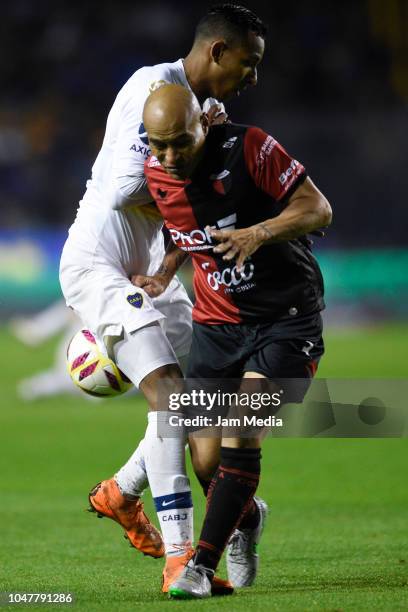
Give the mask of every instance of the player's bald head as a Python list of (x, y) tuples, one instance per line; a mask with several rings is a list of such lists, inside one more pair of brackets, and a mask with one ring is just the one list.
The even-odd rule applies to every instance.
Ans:
[(193, 121), (199, 122), (202, 111), (197, 99), (191, 91), (180, 85), (174, 84), (166, 84), (152, 92), (146, 101), (143, 114), (143, 123), (148, 133), (150, 131), (163, 133), (169, 133), (180, 129), (189, 127)]
[(197, 164), (203, 151), (206, 136), (208, 129), (208, 119), (202, 111), (194, 94), (184, 87), (174, 84), (167, 84), (154, 91), (148, 98), (145, 104), (143, 115), (143, 122), (148, 135), (151, 151), (157, 158), (167, 173), (174, 178), (182, 180), (190, 176)]

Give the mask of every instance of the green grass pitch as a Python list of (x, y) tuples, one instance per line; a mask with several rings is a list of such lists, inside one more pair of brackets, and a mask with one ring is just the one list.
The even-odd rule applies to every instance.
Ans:
[[(250, 610), (324, 610), (329, 611), (408, 610), (408, 439), (268, 439), (264, 445), (262, 478), (259, 493), (270, 504), (270, 516), (260, 548), (261, 568), (255, 587), (238, 591), (232, 597), (190, 602), (169, 601), (159, 592), (162, 561), (146, 558), (127, 545), (118, 526), (86, 512), (88, 491), (98, 480), (110, 476), (125, 461), (144, 431), (145, 417), (144, 401), (133, 397), (100, 403), (65, 397), (30, 403), (21, 403), (15, 395), (15, 380), (49, 364), (54, 344), (50, 343), (42, 351), (21, 347), (3, 329), (1, 333), (0, 468), (0, 591), (73, 592), (76, 598), (75, 610), (138, 610), (203, 609), (237, 611)], [(327, 335), (327, 353), (319, 371), (320, 376), (351, 377), (408, 377), (407, 345), (408, 327), (392, 326)], [(203, 515), (203, 499), (193, 477), (197, 531)], [(149, 492), (145, 495), (147, 511), (154, 516)], [(56, 609), (50, 605), (36, 609)]]

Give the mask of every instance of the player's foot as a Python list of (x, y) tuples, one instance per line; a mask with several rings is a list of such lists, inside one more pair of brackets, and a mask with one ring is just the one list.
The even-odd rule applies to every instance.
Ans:
[(228, 577), (234, 587), (246, 587), (251, 586), (254, 582), (257, 574), (259, 562), (259, 556), (257, 552), (257, 546), (260, 540), (264, 527), (268, 509), (267, 504), (260, 498), (254, 496), (254, 500), (259, 510), (260, 518), (257, 528), (251, 529), (235, 530), (230, 539), (227, 546), (227, 553), (226, 557)]
[[(175, 556), (168, 556), (166, 559), (166, 563), (163, 572), (163, 579), (162, 590), (164, 593), (168, 593), (171, 587), (179, 577), (194, 554), (194, 550), (191, 548), (187, 548), (183, 554)], [(212, 595), (228, 595), (232, 594), (234, 589), (230, 582), (222, 579), (214, 575), (211, 585), (211, 591)]]
[(113, 478), (99, 483), (89, 493), (90, 512), (96, 512), (99, 518), (106, 517), (111, 518), (122, 526), (125, 531), (125, 536), (129, 541), (131, 545), (147, 555), (157, 558), (164, 556), (164, 544), (160, 533), (151, 523), (143, 510), (143, 504), (139, 498), (128, 499), (121, 493), (117, 484)]
[(206, 598), (211, 597), (211, 581), (214, 575), (214, 571), (210, 569), (206, 568), (202, 565), (195, 565), (192, 558), (185, 567), (179, 577), (169, 588), (169, 594), (170, 598), (181, 599)]
[(170, 587), (173, 582), (175, 582), (182, 572), (187, 563), (189, 562), (192, 557), (194, 553), (194, 549), (190, 546), (185, 549), (183, 553), (178, 555), (171, 555), (166, 557), (166, 561), (165, 566), (163, 570), (162, 583), (162, 593), (168, 593)]

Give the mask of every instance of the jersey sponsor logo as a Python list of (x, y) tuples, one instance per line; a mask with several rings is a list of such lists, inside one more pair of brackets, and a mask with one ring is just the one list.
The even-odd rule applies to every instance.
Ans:
[(136, 293), (127, 296), (127, 300), (129, 304), (135, 308), (139, 309), (142, 308), (143, 304), (143, 296), (140, 292), (136, 292)]
[(138, 132), (140, 140), (146, 145), (149, 145), (149, 142), (147, 132), (143, 123), (142, 121), (139, 126)]
[(224, 218), (217, 221), (217, 227), (220, 229), (234, 229), (237, 221), (237, 217), (236, 213), (232, 213), (232, 214)]
[(131, 151), (132, 149), (135, 153), (139, 153), (142, 155), (146, 158), (150, 156), (151, 152), (150, 148), (143, 145), (141, 145), (133, 144), (130, 148)]
[(268, 135), (263, 144), (258, 154), (257, 162), (258, 166), (262, 166), (264, 164), (266, 157), (268, 157), (271, 153), (277, 142), (272, 136)]
[(223, 143), (222, 148), (229, 149), (233, 147), (237, 140), (237, 137), (235, 136), (228, 139), (228, 140)]
[(180, 249), (191, 251), (198, 250), (206, 250), (212, 248), (212, 238), (207, 229), (204, 230), (196, 229), (188, 233), (180, 231), (174, 228), (170, 228), (169, 231), (173, 241)]
[(168, 84), (168, 82), (164, 80), (160, 79), (162, 80), (157, 80), (152, 82), (149, 87), (149, 93), (151, 93), (164, 85)]
[[(241, 292), (237, 289), (241, 284), (246, 283), (252, 279), (254, 274), (255, 268), (253, 263), (248, 260), (239, 272), (236, 266), (230, 268), (226, 268), (222, 271), (218, 271), (208, 272), (207, 277), (207, 283), (214, 291), (218, 291), (221, 286), (231, 290)], [(206, 262), (202, 264), (202, 268), (206, 270), (210, 264)], [(250, 286), (246, 287), (246, 289), (254, 287), (255, 283), (249, 283)]]
[(290, 180), (287, 186), (288, 188), (293, 179), (297, 174), (297, 170), (298, 170), (300, 165), (298, 161), (294, 159), (293, 159), (290, 164), (289, 168), (285, 171), (279, 176), (279, 181), (283, 186), (292, 176), (292, 180)]
[[(213, 241), (208, 229), (195, 229), (190, 232), (183, 232), (173, 228), (168, 229), (174, 243), (183, 250), (190, 251), (210, 250), (214, 246)], [(218, 220), (216, 224), (210, 227), (209, 229), (234, 229), (237, 219), (236, 212), (222, 219)]]

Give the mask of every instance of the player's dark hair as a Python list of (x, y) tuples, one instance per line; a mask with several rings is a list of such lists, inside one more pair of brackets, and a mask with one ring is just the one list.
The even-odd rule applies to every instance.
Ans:
[(195, 41), (218, 37), (223, 37), (230, 43), (244, 37), (251, 31), (257, 35), (265, 39), (267, 32), (267, 26), (259, 19), (255, 13), (243, 6), (227, 3), (212, 6), (204, 17), (199, 22), (196, 28), (195, 35)]

